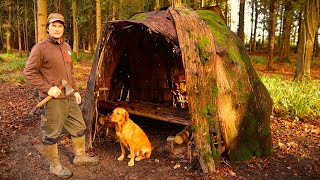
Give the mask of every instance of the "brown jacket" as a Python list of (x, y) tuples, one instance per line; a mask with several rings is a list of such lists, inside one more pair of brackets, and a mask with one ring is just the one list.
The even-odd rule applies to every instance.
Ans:
[[(31, 85), (39, 90), (40, 97), (44, 97), (48, 96), (47, 91), (53, 86), (59, 86), (64, 78), (74, 89), (76, 93), (78, 91), (75, 79), (73, 75), (73, 66), (71, 56), (71, 49), (69, 44), (64, 41), (60, 44), (52, 38), (48, 36), (45, 40), (35, 45), (32, 49), (29, 57), (26, 64), (23, 74), (25, 78)], [(58, 98), (67, 98), (66, 97), (63, 92)]]

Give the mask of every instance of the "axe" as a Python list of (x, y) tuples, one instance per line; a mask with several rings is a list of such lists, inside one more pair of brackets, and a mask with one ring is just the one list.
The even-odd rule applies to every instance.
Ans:
[[(70, 86), (66, 80), (62, 80), (62, 82), (60, 86), (59, 87), (60, 91), (61, 90), (65, 89), (65, 95), (67, 95), (67, 96), (74, 92), (74, 89)], [(40, 102), (33, 108), (29, 114), (31, 115), (35, 115), (34, 114), (37, 110), (39, 108), (45, 104), (46, 103), (53, 98), (52, 96), (48, 96)]]

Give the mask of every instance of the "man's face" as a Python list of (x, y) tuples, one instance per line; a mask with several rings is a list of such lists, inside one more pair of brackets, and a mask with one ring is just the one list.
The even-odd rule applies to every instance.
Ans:
[(62, 37), (64, 32), (64, 26), (61, 22), (57, 21), (50, 23), (47, 30), (50, 36), (56, 39), (58, 39)]

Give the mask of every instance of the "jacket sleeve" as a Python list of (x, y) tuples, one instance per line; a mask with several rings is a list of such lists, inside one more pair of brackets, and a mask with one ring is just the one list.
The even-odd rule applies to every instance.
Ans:
[(47, 93), (47, 92), (51, 86), (47, 83), (46, 83), (42, 74), (40, 70), (41, 66), (41, 57), (42, 59), (41, 53), (38, 46), (34, 46), (36, 47), (33, 47), (27, 61), (26, 65), (24, 69), (23, 74), (27, 82), (31, 84), (32, 86), (45, 93)]

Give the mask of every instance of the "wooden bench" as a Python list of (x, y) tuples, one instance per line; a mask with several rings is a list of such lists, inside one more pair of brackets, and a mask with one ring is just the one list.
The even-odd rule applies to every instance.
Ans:
[(187, 108), (178, 108), (171, 106), (167, 106), (160, 104), (153, 103), (140, 101), (128, 101), (130, 102), (122, 101), (117, 102), (109, 101), (99, 101), (98, 104), (98, 110), (103, 113), (112, 112), (113, 108), (120, 107), (125, 108), (128, 112), (130, 114), (136, 115), (153, 119), (167, 122), (172, 123), (184, 125), (192, 125), (192, 123), (189, 117), (189, 112)]

